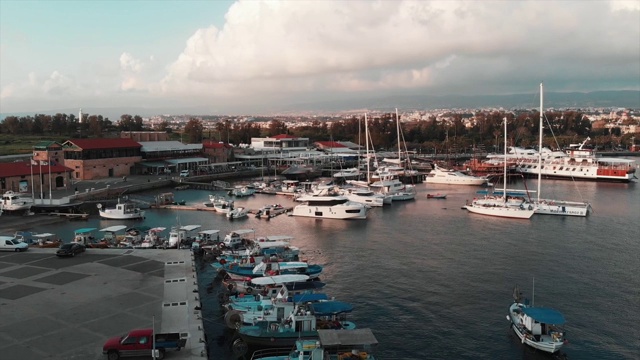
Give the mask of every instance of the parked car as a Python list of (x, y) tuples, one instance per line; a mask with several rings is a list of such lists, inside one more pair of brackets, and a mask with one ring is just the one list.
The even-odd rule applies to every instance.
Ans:
[(9, 251), (20, 252), (28, 250), (28, 244), (24, 242), (19, 241), (15, 236), (0, 236), (0, 251)]
[(58, 250), (57, 249), (56, 255), (60, 257), (64, 257), (68, 256), (73, 257), (78, 254), (85, 252), (86, 247), (82, 244), (73, 242), (74, 243), (70, 243), (62, 244)]
[(132, 330), (128, 333), (122, 336), (114, 337), (107, 340), (103, 347), (103, 354), (107, 355), (108, 360), (116, 360), (122, 357), (139, 357), (144, 356), (151, 357), (154, 343), (155, 345), (156, 359), (163, 359), (166, 351), (171, 350), (179, 350), (186, 345), (186, 338), (181, 338), (180, 333), (169, 333), (155, 334), (155, 342), (152, 337), (154, 334), (152, 329), (140, 329), (138, 330)]
[(189, 177), (190, 173), (190, 171), (188, 170), (182, 170), (179, 175), (181, 177)]

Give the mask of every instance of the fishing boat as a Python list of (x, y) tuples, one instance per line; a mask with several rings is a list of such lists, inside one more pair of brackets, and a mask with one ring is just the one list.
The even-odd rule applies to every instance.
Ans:
[(362, 360), (374, 360), (377, 358), (372, 354), (377, 346), (378, 342), (370, 328), (363, 329), (342, 330), (322, 329), (318, 330), (318, 339), (302, 340), (297, 340), (293, 350), (289, 348), (277, 349), (272, 348), (262, 349), (255, 351), (250, 359), (255, 360)]
[(107, 219), (127, 220), (136, 219), (143, 219), (146, 212), (142, 210), (133, 203), (129, 202), (121, 202), (119, 198), (115, 208), (103, 208), (102, 204), (97, 204), (99, 211), (100, 217)]
[(166, 248), (180, 248), (186, 245), (191, 246), (191, 243), (195, 237), (190, 237), (190, 232), (199, 229), (202, 225), (187, 225), (181, 226), (172, 227), (169, 234), (169, 238), (163, 246)]
[(328, 219), (366, 219), (369, 207), (361, 203), (354, 202), (343, 196), (322, 196), (304, 195), (295, 199), (303, 203), (294, 207), (291, 213), (292, 216), (319, 218)]
[(0, 204), (0, 211), (12, 212), (23, 211), (27, 211), (31, 208), (34, 203), (34, 198), (29, 194), (25, 193), (15, 192), (10, 190), (3, 193), (2, 197), (2, 201)]
[(49, 233), (37, 233), (32, 235), (33, 238), (30, 246), (42, 248), (57, 248), (62, 244), (62, 240), (56, 237), (55, 234)]
[[(542, 176), (542, 172), (538, 171), (537, 196), (537, 200), (534, 201), (535, 209), (535, 214), (570, 216), (579, 216), (584, 217), (588, 215), (591, 205), (587, 202), (568, 201), (564, 200), (548, 199), (541, 198)], [(541, 82), (540, 87), (540, 113), (539, 136), (539, 148), (542, 148), (543, 130), (543, 119), (544, 115), (543, 108), (543, 85)], [(542, 168), (542, 155), (540, 151), (538, 154), (538, 169)]]
[(323, 270), (323, 266), (300, 261), (282, 261), (272, 262), (268, 261), (266, 262), (261, 262), (241, 264), (236, 262), (228, 262), (222, 265), (220, 269), (224, 270), (229, 274), (236, 275), (236, 276), (253, 278), (256, 277), (292, 274), (300, 274), (307, 275), (311, 278), (317, 278)]
[(435, 193), (437, 194), (427, 194), (427, 198), (430, 199), (446, 199), (447, 195), (448, 194)]
[(209, 207), (213, 207), (215, 211), (220, 213), (227, 214), (231, 210), (233, 210), (234, 206), (234, 200), (224, 197), (213, 195), (209, 195), (210, 202), (204, 204)]
[(564, 337), (565, 331), (561, 327), (565, 322), (563, 315), (558, 311), (554, 309), (546, 307), (534, 307), (533, 298), (530, 305), (528, 299), (523, 299), (522, 294), (517, 286), (514, 289), (514, 303), (509, 306), (509, 313), (506, 317), (511, 323), (511, 327), (522, 343), (542, 351), (553, 353), (559, 351), (566, 342)]
[(245, 343), (251, 346), (276, 347), (293, 346), (298, 339), (317, 339), (319, 329), (338, 329), (349, 330), (357, 328), (354, 323), (346, 320), (346, 314), (353, 310), (353, 306), (347, 303), (336, 301), (323, 301), (312, 303), (298, 303), (291, 314), (276, 321), (259, 321), (254, 325), (241, 326), (238, 330), (238, 334)]

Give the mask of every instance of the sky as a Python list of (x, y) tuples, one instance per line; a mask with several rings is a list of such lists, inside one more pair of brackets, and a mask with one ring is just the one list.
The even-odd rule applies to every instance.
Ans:
[(0, 0), (0, 113), (47, 111), (52, 109), (81, 108), (157, 109), (162, 113), (187, 109), (208, 114), (265, 114), (297, 104), (401, 95), (495, 95), (535, 93), (540, 82), (545, 81), (545, 91), (582, 92), (605, 90), (640, 90), (640, 0), (539, 1), (459, 1), (395, 0), (373, 1), (288, 0), (214, 1), (184, 0), (36, 1)]

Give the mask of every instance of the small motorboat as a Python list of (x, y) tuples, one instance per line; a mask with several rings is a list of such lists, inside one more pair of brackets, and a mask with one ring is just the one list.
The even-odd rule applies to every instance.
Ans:
[(427, 198), (430, 199), (446, 199), (447, 195), (448, 194), (443, 194), (438, 193), (434, 194), (427, 194)]

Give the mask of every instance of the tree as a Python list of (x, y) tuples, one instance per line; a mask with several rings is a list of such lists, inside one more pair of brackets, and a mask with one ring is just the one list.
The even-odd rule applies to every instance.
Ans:
[(191, 118), (184, 128), (184, 134), (187, 135), (188, 141), (190, 143), (199, 143), (202, 141), (203, 133), (203, 125), (201, 121), (195, 118)]
[(287, 129), (288, 131), (286, 124), (282, 121), (274, 119), (269, 124), (267, 136), (271, 137), (274, 136), (282, 134), (287, 134)]

